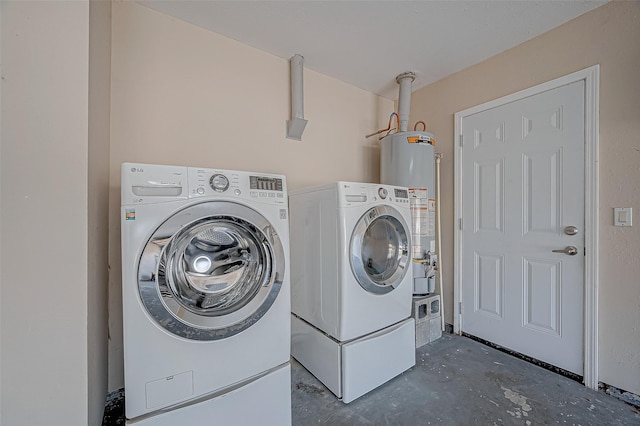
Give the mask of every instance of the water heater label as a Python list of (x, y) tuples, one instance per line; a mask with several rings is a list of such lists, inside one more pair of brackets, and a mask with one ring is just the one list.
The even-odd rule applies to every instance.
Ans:
[(436, 200), (432, 198), (428, 200), (428, 209), (430, 213), (429, 216), (429, 222), (427, 226), (428, 228), (428, 235), (430, 236), (434, 236), (435, 238), (435, 206)]
[(435, 144), (435, 140), (434, 139), (424, 135), (417, 135), (413, 136), (408, 136), (407, 138), (407, 142), (410, 143), (418, 143), (425, 142), (433, 145)]
[(428, 189), (426, 188), (408, 188), (409, 194), (409, 198), (414, 199), (423, 199), (427, 198), (428, 194)]
[(411, 207), (412, 225), (414, 238), (414, 242), (418, 244), (419, 238), (414, 237), (429, 236), (430, 234), (431, 213), (430, 215), (428, 200), (424, 197), (419, 199), (412, 199)]

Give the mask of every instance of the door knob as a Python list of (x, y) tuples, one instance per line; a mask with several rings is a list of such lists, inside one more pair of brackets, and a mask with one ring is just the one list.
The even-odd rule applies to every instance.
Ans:
[(552, 250), (552, 252), (557, 253), (563, 253), (569, 255), (575, 255), (578, 253), (578, 249), (574, 246), (568, 246), (563, 249), (556, 250)]
[(568, 226), (564, 228), (564, 233), (571, 236), (576, 235), (578, 232), (578, 228), (574, 226)]

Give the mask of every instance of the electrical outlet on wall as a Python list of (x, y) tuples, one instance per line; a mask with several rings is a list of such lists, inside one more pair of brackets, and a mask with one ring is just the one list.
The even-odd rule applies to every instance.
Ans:
[(614, 226), (627, 227), (632, 226), (632, 207), (627, 207), (625, 208), (614, 208)]

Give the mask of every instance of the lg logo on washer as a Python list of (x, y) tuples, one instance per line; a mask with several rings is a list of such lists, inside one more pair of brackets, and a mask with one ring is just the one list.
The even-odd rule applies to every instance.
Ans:
[(140, 173), (144, 172), (144, 169), (140, 168), (132, 167), (131, 170), (132, 173)]

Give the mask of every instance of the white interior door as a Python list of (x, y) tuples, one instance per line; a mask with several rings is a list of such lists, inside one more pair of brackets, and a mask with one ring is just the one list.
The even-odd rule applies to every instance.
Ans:
[(583, 376), (584, 350), (584, 334), (585, 160), (585, 81), (578, 81), (467, 116), (462, 120), (462, 219), (461, 242), (461, 330), (465, 332)]

